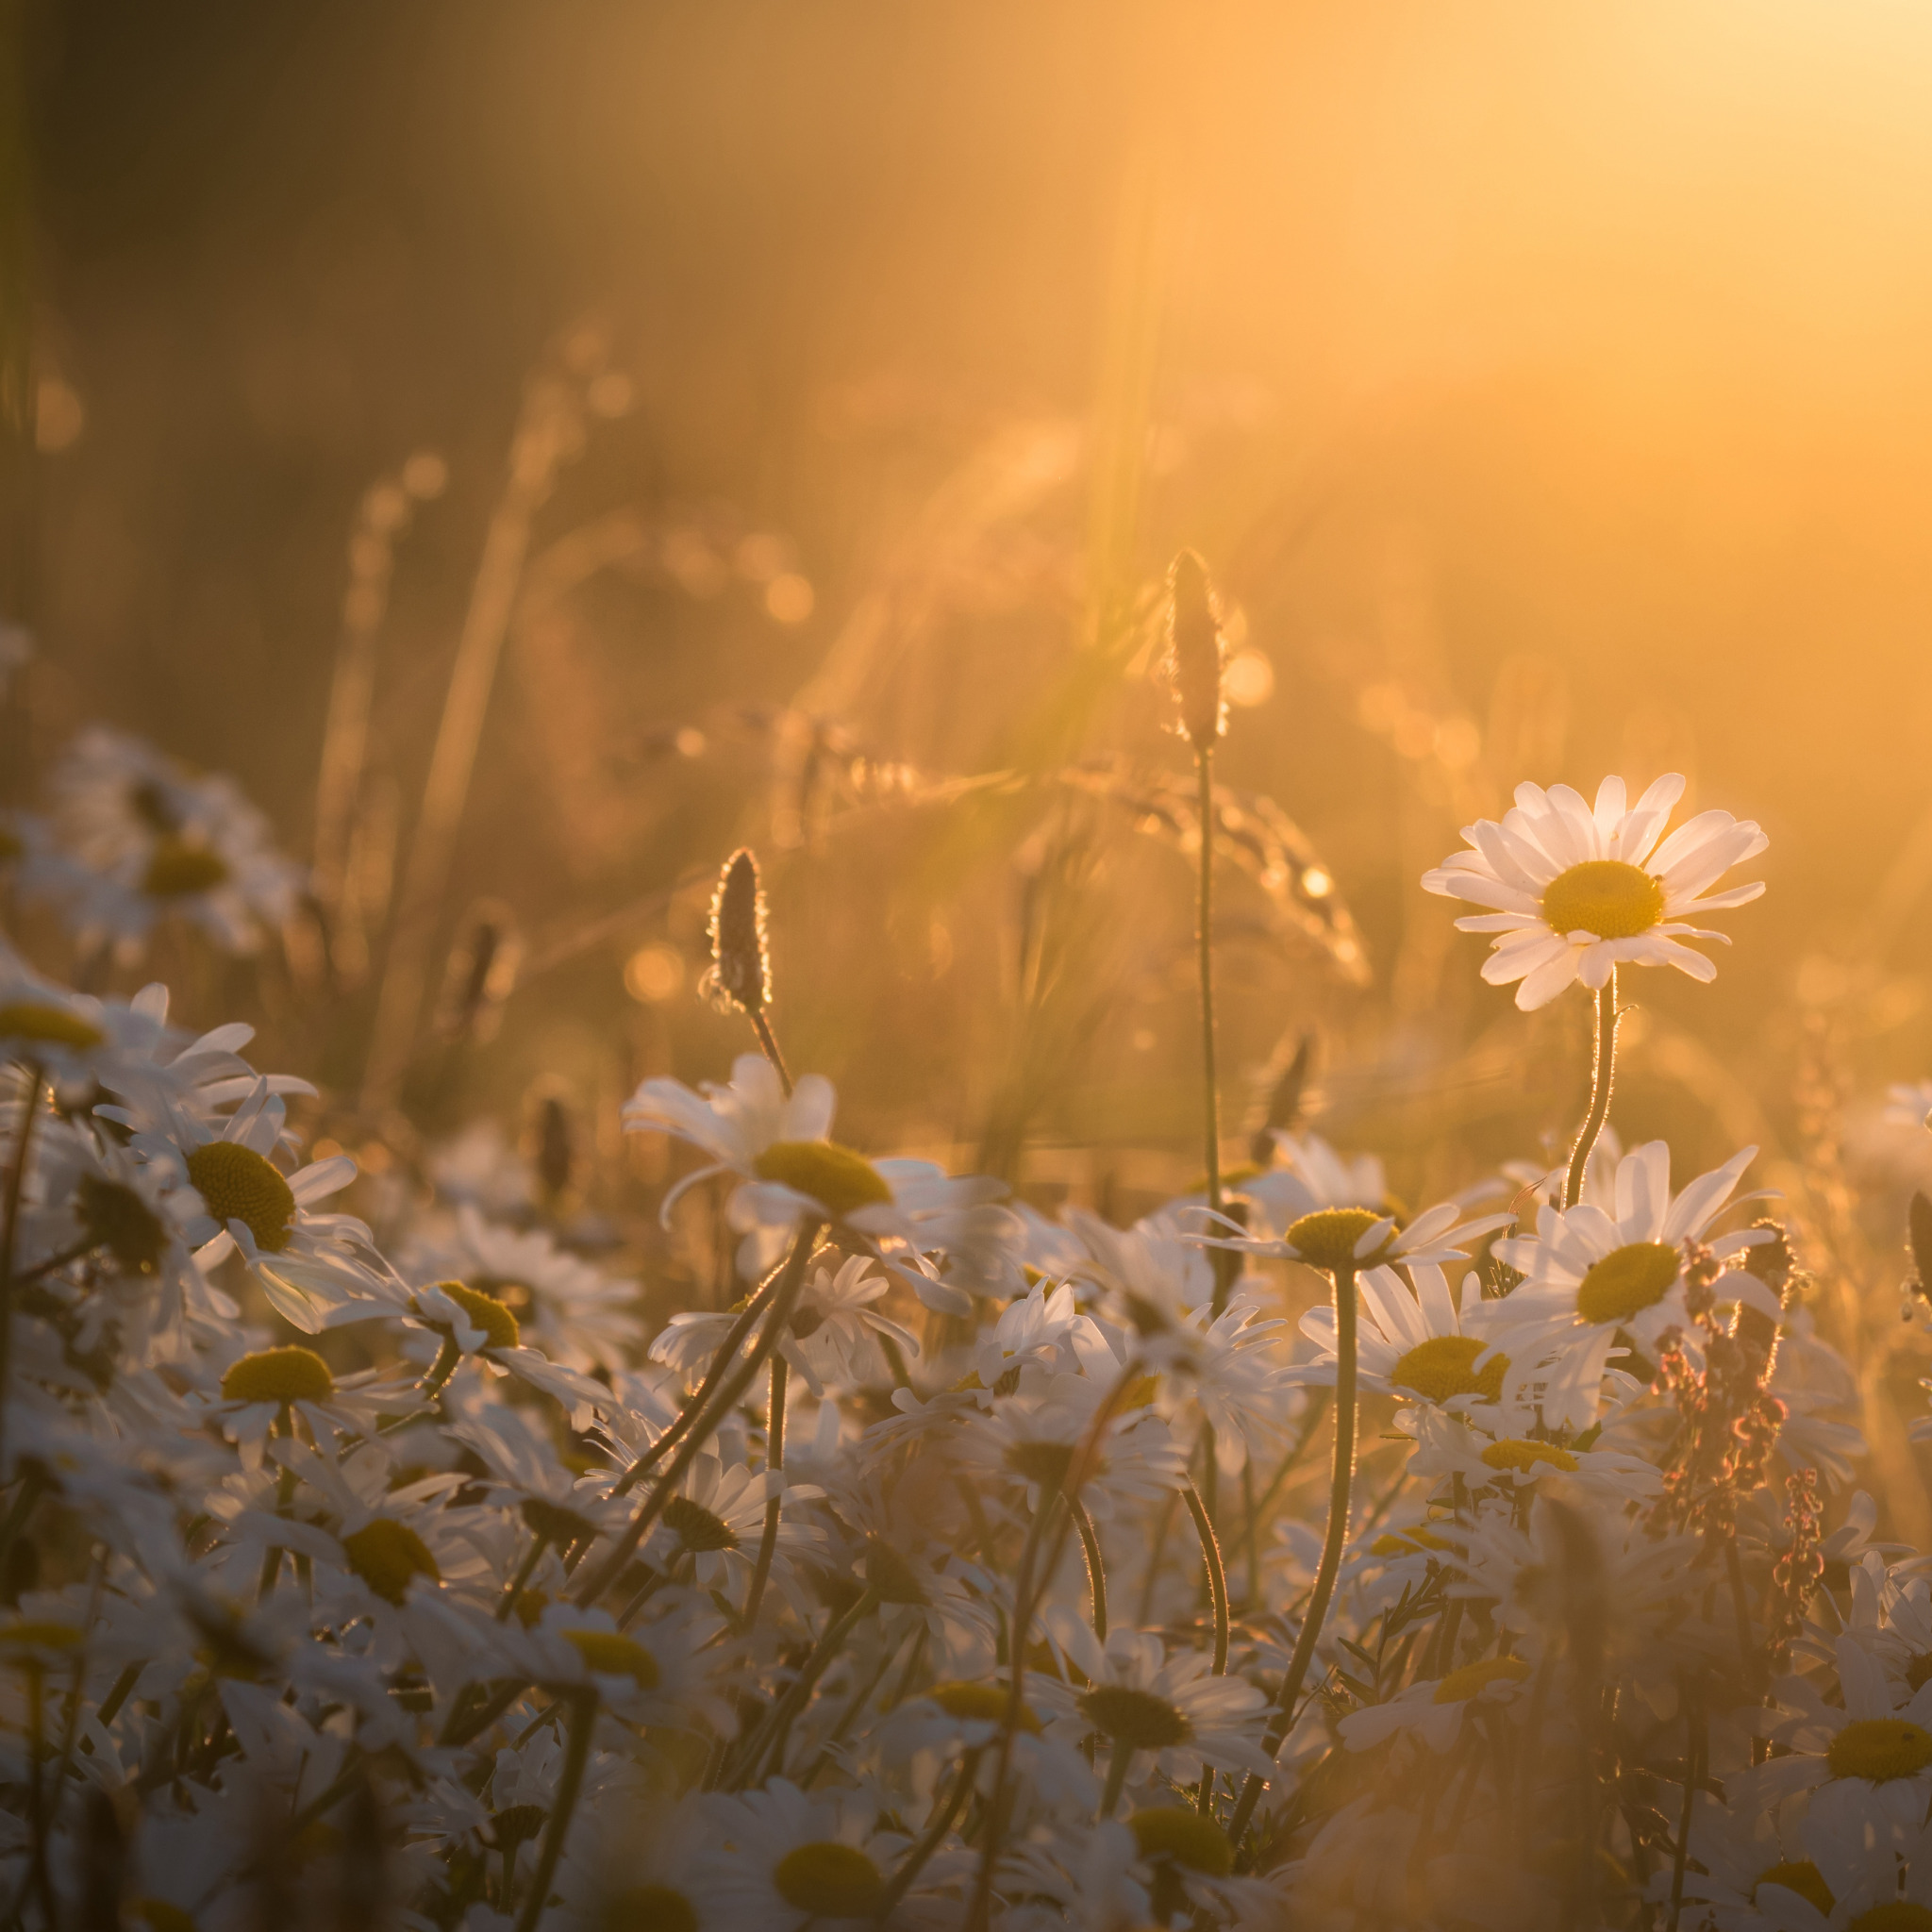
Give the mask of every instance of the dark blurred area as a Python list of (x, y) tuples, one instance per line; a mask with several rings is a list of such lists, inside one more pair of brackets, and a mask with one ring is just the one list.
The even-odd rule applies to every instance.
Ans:
[[(759, 847), (772, 887), (778, 1021), (792, 1060), (839, 1080), (849, 1139), (1010, 1163), (1041, 1189), (1133, 1208), (1191, 1177), (1196, 1128), (1188, 858), (1122, 792), (1053, 782), (1079, 761), (1182, 773), (1149, 672), (1166, 560), (1189, 541), (1217, 573), (1244, 678), (1220, 774), (1294, 820), (1361, 930), (1366, 974), (1337, 960), (1273, 887), (1235, 880), (1222, 935), (1237, 1135), (1305, 1029), (1320, 1032), (1319, 1124), (1344, 1144), (1386, 1148), (1403, 1192), (1422, 1196), (1568, 1129), (1587, 1079), (1584, 1002), (1522, 1019), (1415, 879), (1518, 782), (1688, 772), (1691, 797), (1765, 823), (1770, 896), (1729, 919), (1715, 988), (1641, 974), (1617, 1124), (1711, 1160), (1751, 1137), (1785, 1160), (1802, 1153), (1801, 1080), (1837, 1079), (1860, 1120), (1885, 1081), (1931, 1072), (1932, 802), (1917, 743), (1929, 692), (1932, 259), (1932, 25), (1908, 8), (1553, 8), (506, 4), (85, 4), (14, 15), (25, 98), (40, 462), (19, 608), (42, 642), (25, 695), (38, 761), (97, 714), (241, 779), (305, 858), (358, 503), (416, 452), (443, 458), (449, 483), (397, 539), (358, 823), (381, 903), (409, 836), (526, 380), (589, 327), (608, 359), (601, 404), (540, 508), (436, 925), (405, 1101), (431, 1136), (481, 1108), (514, 1124), (557, 1082), (614, 1161), (616, 1099), (648, 1071), (716, 1077), (749, 1041), (695, 999), (709, 876), (738, 841)], [(522, 967), (493, 1038), (452, 1044), (429, 1024), (450, 948), (488, 904), (517, 930)], [(368, 974), (272, 1009), (286, 1057), (353, 1097), (383, 952)], [(957, 797), (923, 780), (1018, 774)]]

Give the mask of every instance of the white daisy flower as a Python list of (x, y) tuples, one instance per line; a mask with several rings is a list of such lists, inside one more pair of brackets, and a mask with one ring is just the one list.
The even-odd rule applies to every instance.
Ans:
[[(1830, 1888), (1806, 1848), (1796, 1816), (1780, 1819), (1763, 1811), (1728, 1810), (1702, 1790), (1694, 1796), (1688, 1867), (1683, 1883), (1684, 1899), (1703, 1903), (1702, 1916), (1692, 1905), (1684, 1916), (1686, 1925), (1708, 1924), (1718, 1932), (1773, 1932), (1777, 1923), (1758, 1904), (1759, 1888), (1782, 1887), (1828, 1915), (1835, 1903)], [(1653, 1905), (1668, 1904), (1673, 1875), (1667, 1867), (1653, 1875), (1649, 1895)]]
[[(1462, 1222), (1466, 1203), (1453, 1201), (1433, 1205), (1404, 1224), (1393, 1215), (1367, 1207), (1328, 1207), (1312, 1209), (1291, 1222), (1281, 1239), (1257, 1239), (1242, 1234), (1210, 1233), (1198, 1237), (1205, 1244), (1294, 1260), (1337, 1276), (1346, 1272), (1360, 1275), (1374, 1267), (1468, 1263), (1467, 1246), (1491, 1231), (1510, 1224), (1514, 1216), (1503, 1213)], [(1223, 1216), (1219, 1224), (1225, 1228), (1237, 1225)]]
[(665, 1131), (710, 1154), (712, 1163), (686, 1176), (665, 1197), (665, 1216), (685, 1190), (718, 1174), (734, 1174), (741, 1179), (727, 1208), (731, 1224), (745, 1236), (737, 1259), (741, 1274), (755, 1279), (770, 1272), (802, 1223), (810, 1218), (855, 1233), (935, 1311), (958, 1316), (972, 1313), (972, 1296), (943, 1278), (931, 1255), (974, 1257), (975, 1281), (986, 1286), (988, 1260), (1019, 1235), (1018, 1218), (999, 1204), (1006, 1189), (991, 1178), (950, 1178), (929, 1162), (900, 1159), (874, 1161), (828, 1139), (836, 1098), (831, 1083), (815, 1074), (801, 1076), (789, 1099), (770, 1063), (758, 1055), (738, 1058), (728, 1087), (708, 1083), (703, 1095), (672, 1079), (645, 1080), (623, 1110), (626, 1131)]
[(769, 1501), (776, 1498), (781, 1504), (773, 1570), (773, 1582), (786, 1589), (793, 1563), (822, 1556), (826, 1545), (824, 1532), (787, 1508), (820, 1498), (824, 1492), (811, 1484), (789, 1483), (783, 1472), (727, 1465), (708, 1453), (694, 1457), (647, 1542), (648, 1559), (660, 1571), (676, 1576), (680, 1564), (691, 1569), (701, 1589), (727, 1589), (732, 1574), (749, 1575), (760, 1546)]
[(1232, 1185), (1230, 1190), (1261, 1208), (1269, 1226), (1282, 1234), (1299, 1218), (1323, 1208), (1362, 1208), (1387, 1212), (1391, 1202), (1383, 1161), (1374, 1155), (1351, 1157), (1339, 1154), (1324, 1138), (1312, 1133), (1299, 1136), (1279, 1131), (1274, 1134), (1275, 1160), (1271, 1166)]
[[(1748, 1230), (1707, 1239), (1757, 1150), (1748, 1147), (1674, 1195), (1670, 1186), (1670, 1149), (1657, 1140), (1634, 1149), (1618, 1164), (1612, 1209), (1583, 1203), (1565, 1211), (1545, 1204), (1539, 1208), (1536, 1236), (1497, 1241), (1493, 1253), (1527, 1278), (1507, 1298), (1490, 1304), (1490, 1340), (1510, 1357), (1512, 1393), (1538, 1384), (1544, 1420), (1549, 1426), (1586, 1427), (1596, 1417), (1604, 1374), (1612, 1346), (1632, 1345), (1651, 1357), (1668, 1333), (1691, 1334), (1693, 1326), (1685, 1300), (1685, 1244), (1706, 1244), (1720, 1260), (1740, 1255), (1768, 1236)], [(1711, 1289), (1721, 1303), (1744, 1303), (1778, 1321), (1778, 1299), (1747, 1273), (1728, 1269)]]
[(1888, 1087), (1888, 1102), (1882, 1117), (1886, 1124), (1915, 1128), (1932, 1127), (1932, 1079), (1914, 1082), (1894, 1084)]
[(1339, 1728), (1345, 1747), (1352, 1752), (1370, 1748), (1404, 1732), (1415, 1736), (1439, 1755), (1449, 1750), (1459, 1738), (1464, 1718), (1471, 1710), (1507, 1707), (1523, 1693), (1533, 1674), (1533, 1665), (1526, 1659), (1510, 1657), (1488, 1658), (1466, 1664), (1440, 1678), (1412, 1683), (1385, 1703), (1365, 1707), (1341, 1718)]
[(1420, 1407), (1397, 1417), (1396, 1427), (1415, 1438), (1417, 1445), (1407, 1466), (1413, 1475), (1434, 1479), (1459, 1475), (1471, 1492), (1492, 1489), (1507, 1496), (1546, 1479), (1596, 1502), (1624, 1503), (1652, 1499), (1662, 1491), (1660, 1473), (1642, 1457), (1613, 1449), (1569, 1447), (1541, 1440), (1493, 1433), (1468, 1419)]
[(1657, 843), (1671, 811), (1686, 787), (1682, 775), (1660, 777), (1629, 810), (1622, 778), (1605, 778), (1592, 808), (1571, 787), (1518, 786), (1514, 808), (1499, 822), (1484, 820), (1462, 830), (1470, 849), (1453, 855), (1421, 880), (1426, 891), (1497, 908), (1494, 912), (1457, 920), (1457, 929), (1497, 934), (1482, 977), (1495, 985), (1521, 981), (1515, 1002), (1523, 1011), (1541, 1008), (1574, 981), (1600, 990), (1619, 964), (1671, 965), (1704, 982), (1716, 976), (1712, 962), (1682, 942), (1686, 938), (1724, 941), (1726, 936), (1685, 924), (1684, 918), (1740, 906), (1762, 895), (1761, 882), (1708, 893), (1724, 871), (1763, 851), (1770, 841), (1758, 826), (1719, 809), (1702, 812)]
[[(961, 1458), (1025, 1490), (1030, 1509), (1037, 1510), (1043, 1492), (1061, 1487), (1108, 1391), (1108, 1384), (1084, 1375), (1054, 1374), (1041, 1391), (997, 1399), (987, 1412), (969, 1417), (960, 1441)], [(1078, 1495), (1094, 1520), (1107, 1520), (1128, 1503), (1158, 1501), (1187, 1484), (1185, 1457), (1164, 1421), (1141, 1407), (1110, 1416), (1097, 1440), (1092, 1468)]]
[[(1460, 1414), (1475, 1407), (1493, 1408), (1502, 1401), (1509, 1358), (1491, 1345), (1490, 1333), (1498, 1306), (1472, 1292), (1466, 1267), (1459, 1268), (1454, 1287), (1441, 1265), (1418, 1262), (1410, 1267), (1413, 1292), (1392, 1267), (1375, 1266), (1357, 1275), (1363, 1319), (1358, 1324), (1357, 1350), (1360, 1383), (1404, 1401), (1420, 1401)], [(1303, 1314), (1299, 1326), (1320, 1351), (1314, 1360), (1285, 1372), (1298, 1383), (1333, 1388), (1338, 1374), (1336, 1315), (1332, 1307), (1318, 1304)]]
[(803, 1928), (871, 1924), (883, 1898), (897, 1845), (874, 1834), (872, 1807), (855, 1790), (810, 1798), (785, 1778), (774, 1778), (765, 1788), (733, 1796), (714, 1795), (702, 1802), (716, 1846), (702, 1862), (699, 1880), (708, 1908), (704, 1924), (709, 1932), (805, 1932)]

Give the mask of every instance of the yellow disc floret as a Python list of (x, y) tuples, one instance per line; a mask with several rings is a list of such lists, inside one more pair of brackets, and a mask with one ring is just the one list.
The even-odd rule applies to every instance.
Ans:
[(1287, 1241), (1300, 1260), (1332, 1273), (1370, 1267), (1382, 1257), (1390, 1244), (1387, 1241), (1368, 1255), (1357, 1256), (1356, 1251), (1362, 1239), (1376, 1223), (1386, 1218), (1365, 1208), (1330, 1208), (1313, 1211), (1297, 1219), (1288, 1230)]
[[(972, 1682), (954, 1681), (938, 1684), (924, 1694), (954, 1719), (960, 1721), (998, 1724), (1005, 1722), (1009, 1693), (1006, 1687), (992, 1681)], [(1040, 1722), (1028, 1707), (1022, 1703), (1018, 1727), (1029, 1733), (1039, 1733)]]
[(1474, 1363), (1486, 1345), (1477, 1338), (1456, 1335), (1432, 1337), (1407, 1351), (1389, 1373), (1389, 1380), (1399, 1389), (1409, 1391), (1438, 1405), (1457, 1396), (1474, 1395), (1488, 1403), (1500, 1402), (1508, 1357), (1496, 1352), (1477, 1370)]
[(660, 1678), (656, 1657), (644, 1646), (614, 1631), (578, 1628), (562, 1633), (579, 1654), (587, 1670), (597, 1675), (627, 1677), (642, 1690), (656, 1690)]
[(153, 898), (169, 899), (186, 897), (213, 890), (226, 881), (230, 874), (226, 862), (217, 854), (175, 837), (166, 837), (156, 841), (142, 883), (144, 891)]
[(1833, 1739), (1826, 1756), (1831, 1775), (1887, 1782), (1911, 1777), (1932, 1765), (1932, 1732), (1904, 1719), (1851, 1720)]
[(408, 1586), (419, 1575), (440, 1583), (440, 1570), (428, 1547), (412, 1528), (395, 1519), (378, 1517), (341, 1540), (351, 1569), (375, 1594), (399, 1607), (406, 1599)]
[(1371, 1545), (1371, 1554), (1384, 1557), (1407, 1557), (1422, 1552), (1452, 1550), (1456, 1545), (1420, 1525), (1403, 1531), (1388, 1532), (1377, 1537)]
[(1911, 1900), (1896, 1899), (1883, 1902), (1869, 1908), (1848, 1923), (1847, 1932), (1932, 1932), (1932, 1908)]
[(599, 1932), (701, 1932), (696, 1908), (683, 1893), (666, 1886), (645, 1885), (615, 1891), (604, 1901), (596, 1921)]
[(484, 1333), (487, 1346), (493, 1348), (515, 1348), (520, 1343), (520, 1325), (514, 1314), (500, 1302), (484, 1292), (457, 1280), (447, 1280), (437, 1283), (438, 1290), (461, 1310), (470, 1326)]
[(1521, 1658), (1498, 1657), (1473, 1662), (1449, 1673), (1439, 1683), (1433, 1694), (1433, 1702), (1440, 1704), (1461, 1702), (1476, 1697), (1493, 1682), (1523, 1682), (1532, 1674), (1531, 1666)]
[(224, 1374), (221, 1388), (225, 1399), (248, 1403), (325, 1401), (335, 1392), (332, 1374), (325, 1361), (313, 1351), (296, 1344), (272, 1348), (244, 1355)]
[(51, 1002), (15, 1001), (0, 1005), (0, 1038), (84, 1051), (99, 1046), (106, 1038), (102, 1031), (75, 1011)]
[(1160, 1750), (1182, 1745), (1191, 1734), (1185, 1715), (1164, 1698), (1130, 1686), (1105, 1683), (1085, 1693), (1079, 1700), (1079, 1708), (1096, 1728), (1118, 1742), (1138, 1750)]
[(1233, 1868), (1233, 1845), (1220, 1823), (1196, 1811), (1165, 1805), (1137, 1811), (1128, 1822), (1141, 1856), (1148, 1859), (1166, 1858), (1174, 1864), (1216, 1877), (1225, 1877)]
[(238, 1141), (216, 1141), (192, 1150), (187, 1159), (189, 1177), (214, 1220), (225, 1226), (230, 1220), (240, 1220), (249, 1230), (258, 1247), (265, 1252), (279, 1253), (289, 1244), (297, 1206), (288, 1181), (266, 1158)]
[(195, 1932), (195, 1922), (186, 1909), (166, 1900), (148, 1896), (136, 1901), (128, 1908), (128, 1917), (146, 1925), (150, 1932)]
[(1579, 1467), (1574, 1453), (1555, 1444), (1527, 1439), (1502, 1439), (1486, 1445), (1479, 1458), (1489, 1468), (1499, 1471), (1512, 1471), (1525, 1474), (1532, 1474), (1540, 1461), (1562, 1472), (1573, 1473)]
[(1544, 921), (1558, 935), (1582, 931), (1600, 939), (1631, 938), (1652, 929), (1663, 918), (1665, 896), (1662, 882), (1636, 866), (1620, 860), (1591, 860), (1567, 868), (1545, 889), (1541, 905)]
[(823, 1206), (835, 1220), (869, 1206), (888, 1205), (892, 1200), (889, 1185), (870, 1161), (855, 1151), (833, 1142), (815, 1141), (778, 1141), (769, 1145), (753, 1161), (754, 1172), (762, 1179), (781, 1184)]
[(1678, 1277), (1681, 1262), (1677, 1249), (1663, 1242), (1639, 1242), (1619, 1247), (1591, 1265), (1586, 1272), (1578, 1288), (1577, 1315), (1591, 1324), (1625, 1322), (1664, 1298)]
[(1836, 1905), (1835, 1897), (1815, 1863), (1809, 1860), (1781, 1860), (1769, 1867), (1757, 1876), (1751, 1890), (1754, 1905), (1757, 1889), (1768, 1884), (1775, 1884), (1799, 1895), (1822, 1913), (1828, 1915)]
[(884, 1894), (884, 1878), (873, 1861), (857, 1848), (835, 1841), (818, 1841), (798, 1846), (779, 1859), (772, 1874), (774, 1885), (788, 1906), (817, 1918), (837, 1919), (871, 1918), (876, 1911)]

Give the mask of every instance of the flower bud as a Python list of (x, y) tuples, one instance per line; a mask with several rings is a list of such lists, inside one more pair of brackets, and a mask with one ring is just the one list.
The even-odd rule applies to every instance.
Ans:
[(1225, 708), (1223, 692), (1224, 644), (1214, 592), (1205, 564), (1195, 552), (1184, 549), (1175, 557), (1170, 572), (1171, 610), (1169, 672), (1177, 702), (1180, 732), (1197, 751), (1208, 748), (1225, 730)]
[(741, 848), (725, 864), (712, 904), (709, 929), (714, 962), (707, 977), (707, 989), (718, 1003), (752, 1014), (761, 1011), (769, 999), (769, 965), (766, 909), (756, 859), (749, 848)]

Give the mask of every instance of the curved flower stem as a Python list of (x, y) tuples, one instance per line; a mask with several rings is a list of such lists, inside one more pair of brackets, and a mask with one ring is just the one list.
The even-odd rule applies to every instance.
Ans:
[[(1339, 1269), (1334, 1275), (1337, 1348), (1334, 1446), (1328, 1522), (1315, 1580), (1297, 1641), (1280, 1689), (1276, 1711), (1265, 1738), (1264, 1750), (1271, 1758), (1276, 1757), (1292, 1724), (1296, 1706), (1332, 1596), (1346, 1536), (1356, 1450), (1357, 1362), (1357, 1319), (1355, 1267)], [(1238, 1848), (1257, 1805), (1265, 1780), (1258, 1774), (1249, 1774), (1228, 1828), (1230, 1840)]]
[(534, 1932), (543, 1911), (581, 1789), (598, 1711), (595, 1690), (574, 1689), (570, 1693), (574, 1708), (564, 1761), (552, 1811), (545, 1831), (531, 1890), (517, 1922), (515, 1932)]
[(1588, 1160), (1606, 1122), (1610, 1103), (1614, 1071), (1616, 1032), (1620, 1017), (1616, 1005), (1616, 977), (1614, 966), (1607, 980), (1597, 992), (1594, 1023), (1591, 1097), (1588, 1116), (1574, 1149), (1566, 1175), (1563, 1205), (1566, 1209), (1574, 1207), (1579, 1199)]
[(1092, 1626), (1096, 1639), (1105, 1643), (1108, 1623), (1107, 1583), (1101, 1548), (1090, 1515), (1077, 1499), (1071, 1496), (1065, 1499), (1081, 1541), (1089, 1577)]
[(784, 1096), (789, 1100), (793, 1095), (793, 1082), (774, 1033), (761, 1007), (749, 1008), (749, 1016), (761, 1050), (778, 1076)]
[(1674, 1852), (1668, 1932), (1677, 1932), (1682, 1908), (1690, 1831), (1693, 1815), (1694, 1798), (1703, 1775), (1702, 1758), (1707, 1747), (1703, 1724), (1703, 1709), (1694, 1690), (1686, 1698), (1686, 1751), (1682, 1807)]
[(500, 1623), (507, 1622), (512, 1613), (524, 1591), (528, 1584), (549, 1542), (547, 1536), (538, 1533), (529, 1551), (501, 1595), (494, 1611), (494, 1620)]
[[(769, 1579), (775, 1548), (781, 1507), (781, 1494), (773, 1494), (768, 1498), (760, 1544), (742, 1615), (741, 1627), (748, 1632), (755, 1624)], [(789, 1365), (783, 1354), (774, 1352), (771, 1357), (770, 1391), (767, 1425), (768, 1442), (767, 1472), (782, 1472), (784, 1462), (785, 1412), (788, 1395)]]
[(5, 1475), (5, 1425), (9, 1395), (13, 1291), (17, 1281), (16, 1267), (18, 1225), (26, 1174), (30, 1163), (33, 1136), (38, 1120), (43, 1074), (39, 1062), (28, 1061), (25, 1069), (26, 1076), (19, 1131), (15, 1139), (14, 1158), (6, 1181), (4, 1224), (0, 1224), (0, 1479)]
[(943, 1807), (936, 1811), (924, 1833), (909, 1852), (888, 1885), (874, 1915), (874, 1924), (884, 1926), (893, 1910), (951, 1829), (971, 1792), (984, 1746), (966, 1752), (951, 1791)]
[(1115, 1740), (1099, 1813), (1101, 1820), (1110, 1818), (1117, 1807), (1124, 1790), (1134, 1749), (1125, 1740)]
[(717, 1424), (729, 1412), (775, 1347), (796, 1302), (821, 1224), (809, 1218), (801, 1227), (770, 1302), (770, 1314), (756, 1344), (737, 1369), (720, 1383), (712, 1399), (688, 1429), (681, 1446), (604, 1561), (596, 1566), (575, 1595), (580, 1606), (591, 1606), (617, 1580)]
[(1230, 1624), (1229, 1601), (1224, 1567), (1215, 1529), (1198, 1491), (1191, 1482), (1182, 1492), (1194, 1524), (1203, 1553), (1214, 1619), (1215, 1629), (1213, 1675), (1225, 1674), (1229, 1644)]
[(878, 1607), (880, 1599), (873, 1590), (867, 1587), (843, 1613), (832, 1620), (796, 1678), (754, 1734), (736, 1774), (723, 1780), (724, 1789), (737, 1790), (756, 1782), (766, 1759), (776, 1752), (782, 1768), (782, 1755), (789, 1729), (808, 1700), (818, 1681), (858, 1624)]

